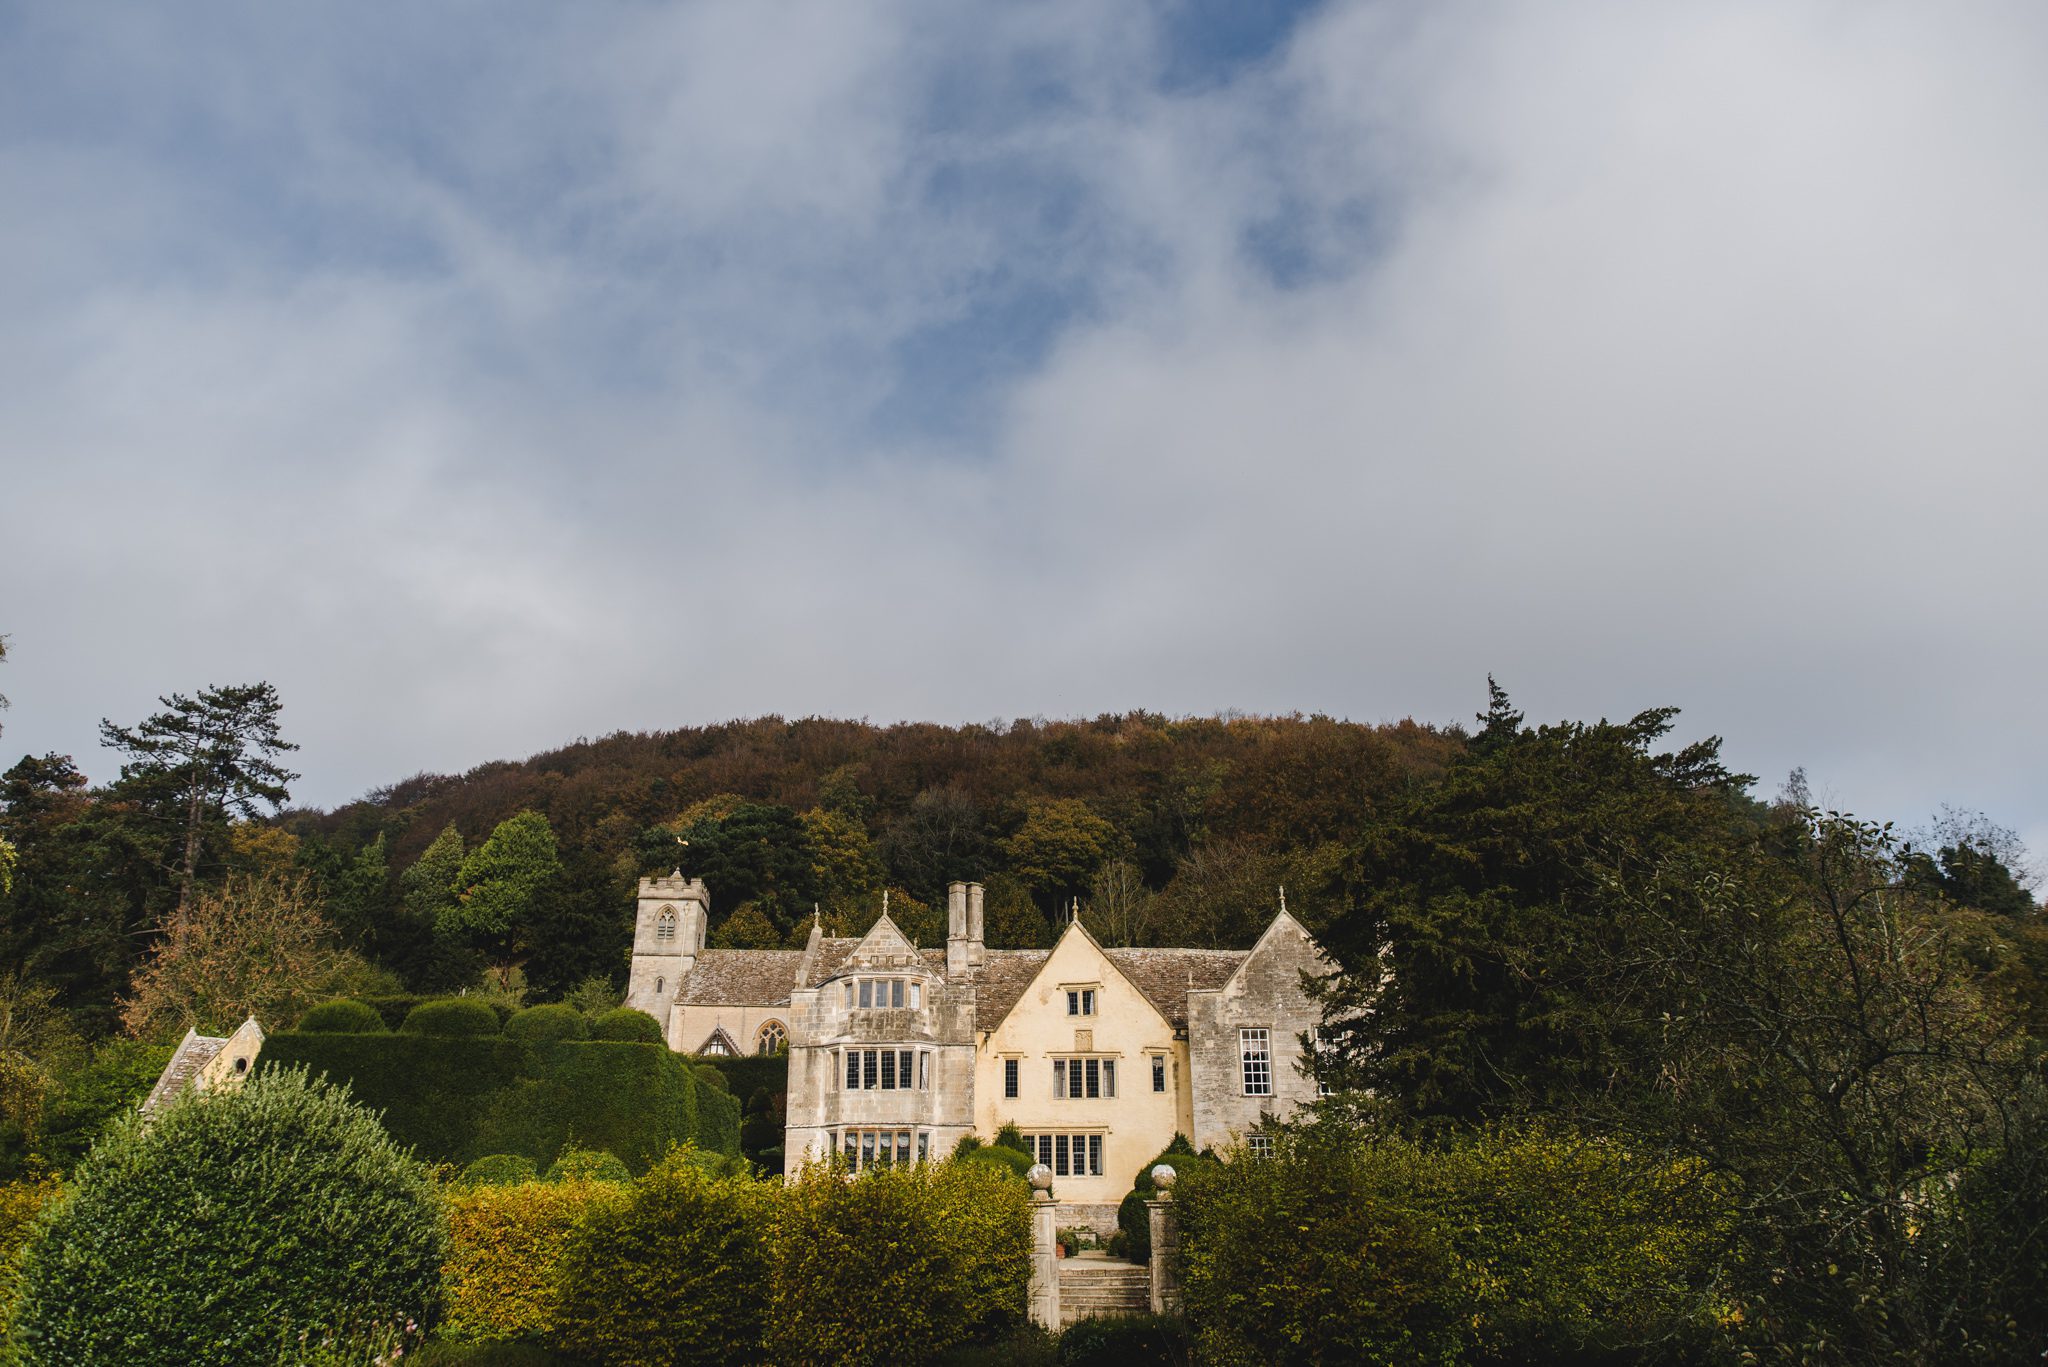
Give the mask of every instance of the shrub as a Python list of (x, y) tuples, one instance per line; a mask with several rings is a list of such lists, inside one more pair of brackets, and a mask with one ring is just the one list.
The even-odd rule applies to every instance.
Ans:
[(725, 1075), (719, 1069), (698, 1063), (692, 1068), (693, 1075), (704, 1085), (720, 1092), (731, 1094), (731, 1088)]
[(592, 1038), (604, 1041), (665, 1044), (661, 1026), (650, 1014), (631, 1008), (618, 1007), (598, 1017), (592, 1027)]
[(505, 1186), (531, 1182), (537, 1180), (537, 1169), (532, 1161), (523, 1155), (513, 1154), (491, 1154), (476, 1159), (464, 1168), (451, 1185), (455, 1190), (469, 1190), (485, 1186)]
[(385, 1033), (389, 1030), (383, 1019), (374, 1009), (359, 1001), (343, 999), (321, 1003), (313, 1007), (302, 1016), (296, 1028), (299, 1032), (356, 1034), (371, 1033)]
[(1690, 1166), (1636, 1156), (1617, 1144), (1548, 1134), (1475, 1134), (1440, 1148), (1335, 1131), (1280, 1134), (1272, 1159), (1197, 1167), (1176, 1186), (1185, 1300), (1203, 1362), (1219, 1364), (1458, 1359), (1521, 1363), (1695, 1357), (1707, 1328), (1701, 1319), (1714, 1258), (1729, 1233), (1718, 1195)]
[(538, 1346), (512, 1342), (464, 1343), (444, 1340), (426, 1344), (416, 1354), (404, 1359), (408, 1367), (581, 1367), (569, 1360)]
[(568, 1040), (584, 1040), (590, 1038), (590, 1027), (586, 1018), (572, 1006), (556, 1003), (527, 1008), (517, 1012), (505, 1022), (504, 1033), (509, 1037), (531, 1047)]
[(632, 1181), (632, 1174), (618, 1158), (608, 1152), (570, 1147), (565, 1148), (548, 1169), (546, 1179), (550, 1184), (575, 1181), (625, 1183)]
[(736, 1149), (734, 1138), (711, 1132), (701, 1123), (707, 1110), (717, 1117), (716, 1101), (730, 1099), (697, 1087), (686, 1062), (660, 1045), (569, 1041), (551, 1047), (537, 1065), (539, 1076), (523, 1081), (495, 1098), (480, 1126), (477, 1142), (494, 1150), (527, 1154), (545, 1168), (569, 1145), (603, 1149), (617, 1156), (633, 1172), (645, 1172), (674, 1145), (696, 1141), (728, 1153)]
[(979, 1146), (959, 1156), (960, 1161), (994, 1169), (1021, 1179), (1026, 1178), (1034, 1160), (1018, 1151), (1003, 1146)]
[(573, 1181), (559, 1183), (488, 1187), (456, 1194), (446, 1201), (450, 1246), (444, 1277), (447, 1315), (444, 1331), (453, 1338), (474, 1339), (544, 1338), (554, 1331), (559, 1310), (561, 1263), (580, 1221), (592, 1210), (622, 1201), (623, 1193), (613, 1185)]
[(555, 1338), (564, 1349), (600, 1360), (612, 1367), (670, 1367), (674, 1364), (760, 1361), (764, 1303), (755, 1290), (769, 1279), (763, 1231), (774, 1189), (749, 1178), (713, 1178), (690, 1161), (687, 1150), (677, 1150), (628, 1188), (617, 1202), (590, 1207), (563, 1256), (560, 1305)]
[(407, 1015), (401, 1028), (401, 1033), (441, 1037), (497, 1036), (501, 1029), (500, 1016), (486, 1002), (469, 998), (451, 998), (421, 1003)]
[(1165, 1150), (1140, 1167), (1133, 1181), (1133, 1190), (1122, 1199), (1118, 1208), (1119, 1231), (1123, 1237), (1124, 1256), (1141, 1263), (1149, 1263), (1151, 1255), (1150, 1215), (1148, 1202), (1155, 1192), (1151, 1169), (1162, 1163), (1174, 1167), (1177, 1178), (1187, 1175), (1201, 1166), (1215, 1167), (1216, 1159), (1196, 1154), (1191, 1145), (1183, 1135), (1176, 1133)]
[(0, 1363), (8, 1360), (5, 1348), (6, 1322), (18, 1288), (21, 1262), (27, 1246), (35, 1231), (37, 1218), (61, 1195), (61, 1183), (52, 1175), (12, 1182), (0, 1187)]
[(1185, 1367), (1192, 1362), (1192, 1338), (1187, 1322), (1176, 1316), (1146, 1315), (1101, 1315), (1077, 1321), (1061, 1334), (1058, 1345), (1058, 1361), (1062, 1367)]
[(935, 1360), (934, 1367), (1057, 1367), (1059, 1360), (1059, 1341), (1053, 1335), (1035, 1325), (1026, 1324), (990, 1342), (958, 1345)]
[(275, 1070), (234, 1089), (186, 1096), (143, 1125), (138, 1116), (122, 1122), (95, 1148), (24, 1261), (18, 1333), (25, 1365), (119, 1362), (133, 1366), (269, 1361), (282, 1336), (371, 1320), (428, 1319), (436, 1301), (446, 1239), (425, 1168), (398, 1149), (367, 1110), (349, 1101), (343, 1089)]
[(793, 1364), (925, 1362), (970, 1339), (995, 1337), (1016, 1327), (1023, 1313), (1030, 1243), (1026, 1188), (981, 1164), (951, 1162), (869, 1170), (851, 1181), (833, 1164), (813, 1164), (786, 1190), (771, 1231), (774, 1257), (768, 1346), (773, 1362)]
[(530, 1055), (522, 1046), (495, 1033), (484, 1037), (440, 1037), (407, 1033), (376, 1035), (298, 1034), (272, 1035), (259, 1058), (257, 1075), (298, 1065), (347, 1085), (357, 1101), (378, 1111), (393, 1138), (429, 1161), (462, 1163), (490, 1153), (527, 1152), (519, 1147), (494, 1142), (483, 1131), (484, 1120), (501, 1096), (529, 1073)]

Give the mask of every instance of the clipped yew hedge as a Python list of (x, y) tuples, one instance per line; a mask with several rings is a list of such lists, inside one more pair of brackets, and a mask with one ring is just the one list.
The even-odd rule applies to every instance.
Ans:
[(271, 1071), (238, 1088), (186, 1095), (144, 1124), (139, 1114), (123, 1119), (96, 1145), (23, 1260), (16, 1343), (23, 1367), (85, 1367), (90, 1364), (154, 1367), (278, 1362), (303, 1332), (314, 1338), (367, 1321), (431, 1323), (437, 1304), (446, 1241), (439, 1204), (425, 1168), (396, 1147), (371, 1114), (340, 1091), (299, 1074)]
[(296, 1030), (308, 1033), (385, 1033), (388, 1028), (378, 1012), (364, 1002), (344, 999), (325, 1002), (311, 1008), (299, 1020)]
[(403, 1033), (326, 1034), (298, 1032), (270, 1036), (259, 1058), (258, 1073), (297, 1066), (347, 1085), (355, 1099), (379, 1113), (394, 1139), (430, 1161), (462, 1163), (489, 1153), (510, 1151), (478, 1141), (499, 1097), (529, 1075), (534, 1065), (531, 1053), (516, 1042), (497, 1035), (462, 1038)]

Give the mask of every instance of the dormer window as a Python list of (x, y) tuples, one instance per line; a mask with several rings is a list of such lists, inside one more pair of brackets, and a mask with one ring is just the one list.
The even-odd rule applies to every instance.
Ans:
[(657, 917), (655, 928), (655, 937), (657, 944), (667, 944), (676, 940), (677, 920), (674, 910), (664, 906)]

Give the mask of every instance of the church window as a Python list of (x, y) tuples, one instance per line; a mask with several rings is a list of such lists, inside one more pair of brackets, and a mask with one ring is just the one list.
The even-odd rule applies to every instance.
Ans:
[(1013, 1099), (1020, 1096), (1020, 1060), (1013, 1058), (1004, 1060), (1004, 1097)]
[(1272, 1094), (1270, 1043), (1270, 1032), (1263, 1028), (1240, 1029), (1240, 1039), (1243, 1094), (1249, 1096), (1264, 1096)]
[(655, 928), (655, 938), (658, 944), (669, 944), (676, 938), (677, 920), (674, 910), (668, 907), (663, 907), (658, 915)]
[(756, 1052), (760, 1055), (772, 1055), (780, 1051), (787, 1043), (787, 1034), (782, 1024), (778, 1021), (770, 1020), (762, 1025), (758, 1033)]
[(654, 993), (658, 998), (663, 991), (665, 986), (665, 979), (661, 977), (657, 977), (654, 987)]
[(1156, 1093), (1163, 1093), (1167, 1090), (1166, 1083), (1166, 1058), (1162, 1055), (1154, 1055), (1151, 1060), (1152, 1078), (1152, 1090)]

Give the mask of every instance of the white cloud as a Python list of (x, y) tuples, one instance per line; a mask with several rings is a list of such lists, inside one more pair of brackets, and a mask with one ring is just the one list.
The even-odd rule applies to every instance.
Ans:
[[(2048, 316), (2042, 20), (2024, 6), (1939, 14), (1907, 6), (1338, 7), (1305, 25), (1283, 52), (1193, 96), (1153, 90), (1159, 35), (1121, 8), (904, 6), (617, 10), (526, 44), (500, 32), (446, 89), (409, 88), (402, 74), (446, 70), (448, 36), (409, 32), (390, 54), (265, 30), (269, 69), (213, 89), (145, 43), (119, 58), (135, 109), (203, 111), (208, 149), (252, 147), (249, 176), (172, 174), (164, 142), (120, 118), (20, 139), (0, 162), (0, 190), (34, 208), (4, 229), (0, 454), (15, 515), (1, 553), (13, 745), (86, 751), (98, 715), (133, 721), (158, 691), (261, 675), (281, 684), (313, 799), (602, 732), (774, 711), (961, 718), (1120, 709), (1317, 708), (1364, 718), (1468, 716), (1491, 669), (1536, 717), (1624, 714), (1668, 701), (1773, 782), (1796, 762), (1861, 809), (1910, 819), (1943, 801), (1987, 808), (2048, 848), (2048, 728), (2026, 704), (2047, 663), (2035, 609)], [(875, 425), (876, 407), (934, 380), (902, 346), (1021, 287), (1079, 301), (1043, 362), (970, 380), (990, 423), (969, 441)]]

